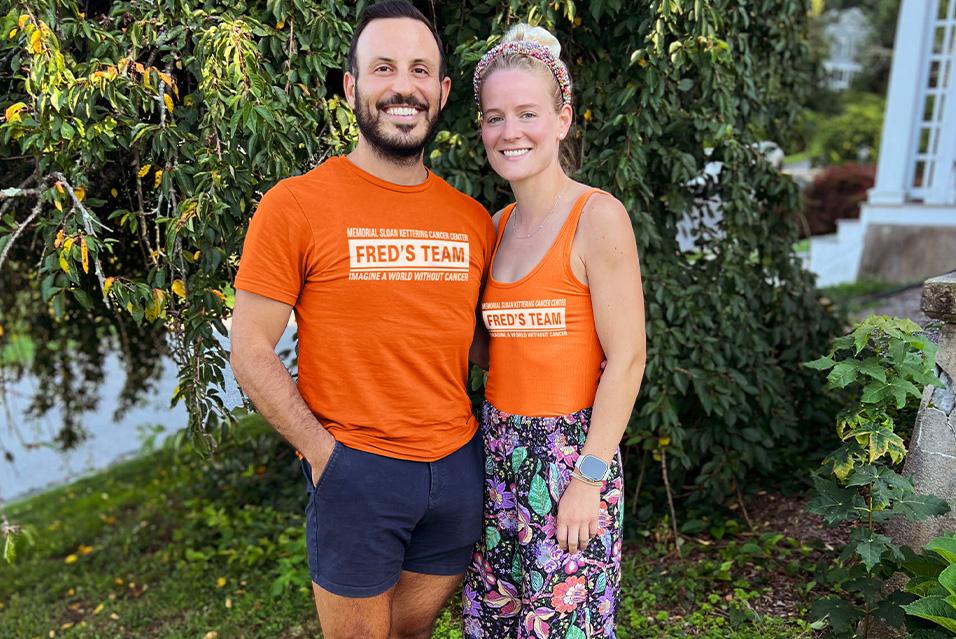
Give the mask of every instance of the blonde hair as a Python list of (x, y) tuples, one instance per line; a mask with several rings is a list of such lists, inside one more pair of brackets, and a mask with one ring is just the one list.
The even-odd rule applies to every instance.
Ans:
[[(520, 53), (507, 53), (500, 55), (491, 62), (481, 75), (481, 81), (488, 77), (493, 71), (501, 69), (522, 69), (537, 73), (549, 79), (552, 89), (552, 101), (556, 112), (560, 110), (564, 103), (561, 87), (550, 69), (543, 63), (528, 55)], [(561, 45), (555, 36), (547, 30), (538, 26), (532, 26), (525, 23), (517, 23), (508, 30), (500, 42), (529, 41), (546, 47), (562, 67), (567, 68), (560, 59)]]

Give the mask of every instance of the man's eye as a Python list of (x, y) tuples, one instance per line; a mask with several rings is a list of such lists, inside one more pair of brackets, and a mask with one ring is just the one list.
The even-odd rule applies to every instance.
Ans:
[(386, 65), (381, 65), (375, 68), (376, 73), (377, 72), (387, 72), (390, 68)]
[(421, 75), (426, 75), (428, 74), (428, 70), (424, 68), (415, 68), (414, 73)]

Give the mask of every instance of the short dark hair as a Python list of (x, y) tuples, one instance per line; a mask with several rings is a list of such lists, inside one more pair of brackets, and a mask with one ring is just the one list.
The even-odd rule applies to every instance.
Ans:
[(377, 19), (408, 18), (417, 20), (426, 25), (435, 39), (439, 52), (440, 63), (439, 72), (439, 78), (445, 77), (447, 71), (445, 54), (442, 41), (432, 22), (411, 3), (407, 0), (385, 0), (370, 5), (363, 11), (355, 28), (353, 34), (348, 52), (348, 70), (354, 77), (358, 77), (358, 70), (356, 60), (356, 45), (361, 34), (369, 23)]

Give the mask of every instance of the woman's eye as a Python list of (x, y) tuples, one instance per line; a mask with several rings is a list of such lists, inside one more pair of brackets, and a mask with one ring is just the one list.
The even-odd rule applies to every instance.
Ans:
[(525, 119), (530, 119), (536, 117), (536, 114), (530, 112), (526, 112), (521, 114), (521, 117)]

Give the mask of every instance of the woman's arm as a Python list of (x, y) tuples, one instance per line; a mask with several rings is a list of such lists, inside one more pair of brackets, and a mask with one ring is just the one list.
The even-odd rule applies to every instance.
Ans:
[[(599, 194), (592, 197), (579, 223), (573, 254), (573, 269), (589, 285), (596, 328), (607, 362), (597, 389), (588, 435), (580, 454), (592, 454), (610, 464), (626, 429), (645, 368), (646, 354), (643, 295), (635, 237), (629, 216), (621, 203), (609, 196)], [(598, 529), (600, 488), (572, 479), (558, 505), (557, 540), (560, 546), (572, 553), (585, 546)]]
[(636, 243), (629, 215), (620, 202), (607, 195), (592, 196), (592, 205), (580, 221), (581, 256), (587, 276), (596, 328), (607, 362), (596, 393), (589, 433), (581, 454), (590, 454), (610, 462), (621, 441), (640, 387), (646, 361), (646, 340), (643, 293)]

